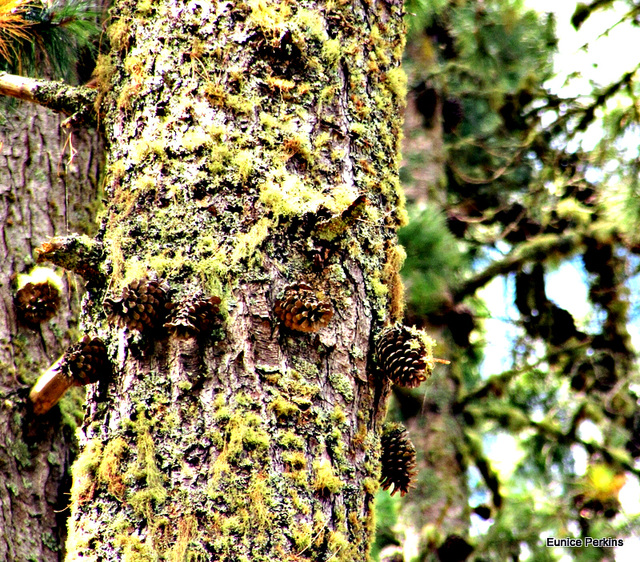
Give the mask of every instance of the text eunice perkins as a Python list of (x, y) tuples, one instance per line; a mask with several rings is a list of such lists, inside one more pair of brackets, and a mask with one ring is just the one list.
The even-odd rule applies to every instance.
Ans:
[(623, 546), (625, 540), (617, 538), (594, 538), (590, 537), (580, 538), (563, 538), (559, 539), (554, 537), (548, 537), (546, 540), (546, 547), (618, 547)]

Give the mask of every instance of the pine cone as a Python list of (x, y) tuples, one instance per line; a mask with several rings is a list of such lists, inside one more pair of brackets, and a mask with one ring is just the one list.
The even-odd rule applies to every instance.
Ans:
[(329, 302), (319, 299), (315, 291), (307, 285), (301, 283), (287, 287), (282, 299), (275, 302), (275, 314), (287, 327), (293, 330), (310, 333), (315, 332), (327, 326), (333, 315), (333, 308)]
[(410, 488), (417, 472), (416, 467), (416, 452), (413, 444), (409, 438), (405, 428), (398, 424), (387, 424), (384, 429), (381, 439), (381, 473), (380, 482), (383, 489), (388, 490), (392, 484), (394, 488), (390, 495), (394, 495), (399, 490), (403, 497)]
[(430, 376), (433, 368), (433, 360), (431, 352), (432, 340), (422, 332), (414, 328), (410, 328), (400, 325), (395, 325), (382, 331), (376, 343), (376, 353), (380, 367), (384, 374), (396, 385), (413, 388), (418, 386)]
[(207, 299), (200, 297), (190, 296), (186, 298), (174, 309), (168, 322), (163, 326), (175, 334), (179, 338), (186, 338), (201, 333), (207, 333), (211, 331), (215, 318), (219, 311), (220, 298), (216, 296)]
[(449, 534), (441, 546), (436, 551), (440, 562), (464, 562), (470, 556), (474, 549), (463, 537), (455, 534)]
[(120, 297), (104, 299), (104, 306), (108, 314), (109, 321), (114, 322), (121, 326), (125, 325), (131, 330), (143, 331), (160, 325), (173, 305), (170, 300), (167, 287), (155, 280), (142, 279), (133, 281), (123, 289)]
[(48, 281), (33, 283), (29, 282), (16, 292), (16, 306), (21, 319), (28, 324), (38, 324), (46, 321), (52, 318), (57, 312), (60, 305), (60, 292), (58, 288)]
[(63, 370), (67, 376), (71, 377), (78, 386), (97, 382), (108, 378), (110, 374), (110, 364), (107, 353), (106, 346), (100, 338), (91, 338), (86, 334), (80, 342), (70, 347), (65, 353), (63, 360)]

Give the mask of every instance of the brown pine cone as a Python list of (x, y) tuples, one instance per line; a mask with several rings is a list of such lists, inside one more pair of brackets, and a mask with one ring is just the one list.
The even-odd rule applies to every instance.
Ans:
[(79, 386), (94, 383), (109, 378), (111, 371), (110, 364), (107, 353), (106, 346), (100, 338), (92, 338), (87, 335), (85, 335), (80, 342), (70, 347), (65, 353), (63, 360), (63, 369), (66, 374), (73, 379), (75, 384)]
[(375, 348), (378, 362), (383, 373), (396, 385), (413, 388), (418, 386), (430, 376), (433, 368), (433, 359), (431, 351), (434, 342), (423, 332), (414, 328), (410, 328), (400, 325), (395, 325), (383, 330), (377, 340)]
[(133, 281), (123, 289), (121, 295), (115, 298), (106, 298), (103, 303), (108, 315), (109, 321), (114, 322), (121, 326), (125, 325), (131, 330), (143, 331), (157, 327), (161, 324), (172, 307), (167, 287), (156, 280), (141, 279)]
[(18, 313), (21, 320), (27, 324), (38, 324), (46, 321), (52, 318), (58, 311), (60, 304), (60, 292), (58, 288), (49, 281), (34, 283), (29, 282), (17, 291), (15, 300)]
[(399, 490), (403, 497), (413, 485), (416, 473), (416, 453), (415, 448), (408, 436), (406, 429), (399, 424), (386, 424), (381, 437), (381, 473), (380, 482), (383, 489), (387, 490), (393, 485), (392, 496)]
[(332, 305), (327, 301), (321, 299), (311, 287), (305, 284), (300, 283), (286, 287), (283, 297), (275, 302), (275, 314), (289, 329), (309, 333), (315, 332), (327, 326), (333, 315)]
[(193, 336), (199, 333), (206, 333), (210, 332), (213, 326), (215, 318), (219, 311), (220, 298), (216, 296), (206, 299), (201, 297), (189, 296), (180, 302), (172, 312), (168, 322), (164, 323), (164, 327), (175, 334), (179, 338), (185, 338)]

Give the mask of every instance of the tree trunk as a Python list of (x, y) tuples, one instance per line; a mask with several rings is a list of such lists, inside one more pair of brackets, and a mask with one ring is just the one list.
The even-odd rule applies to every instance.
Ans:
[[(385, 413), (388, 384), (372, 373), (370, 346), (380, 327), (401, 315), (400, 252), (394, 231), (403, 220), (397, 170), (405, 78), (399, 66), (404, 44), (401, 1), (209, 2), (165, 0), (156, 2), (115, 1), (113, 14), (119, 14), (108, 31), (113, 51), (98, 63), (102, 116), (106, 134), (108, 209), (103, 223), (109, 283), (90, 287), (88, 331), (106, 341), (113, 367), (113, 380), (90, 390), (82, 453), (74, 467), (68, 560), (366, 560), (373, 528), (372, 503), (379, 475), (379, 425)], [(162, 301), (161, 291), (153, 283), (156, 276), (168, 285), (175, 306), (171, 318), (163, 319), (164, 307), (129, 312), (128, 305), (145, 287)], [(219, 320), (213, 331), (196, 312), (195, 297), (221, 299)], [(314, 325), (284, 314), (301, 305), (320, 318)]]
[(66, 233), (68, 228), (89, 233), (93, 219), (101, 153), (96, 133), (60, 129), (61, 118), (42, 108), (22, 103), (2, 109), (6, 121), (0, 128), (0, 221), (3, 227), (0, 248), (0, 392), (3, 402), (0, 411), (0, 506), (0, 560), (13, 561), (36, 560), (58, 562), (63, 554), (61, 546), (66, 535), (66, 512), (70, 482), (68, 471), (75, 449), (75, 428), (82, 418), (82, 394), (77, 391), (65, 398), (59, 409), (37, 419), (26, 407), (28, 390), (42, 370), (58, 357), (66, 345), (76, 338), (81, 287), (73, 277), (68, 277), (60, 270), (62, 289), (60, 308), (50, 321), (39, 324), (29, 324), (19, 317), (14, 299), (19, 275), (29, 273), (35, 263), (35, 248), (48, 237)]

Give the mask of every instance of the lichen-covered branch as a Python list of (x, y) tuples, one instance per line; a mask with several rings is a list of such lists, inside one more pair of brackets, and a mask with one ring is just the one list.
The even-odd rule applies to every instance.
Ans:
[(36, 79), (9, 74), (4, 72), (0, 72), (0, 95), (8, 96), (25, 101), (38, 104), (71, 117), (75, 125), (96, 126), (96, 113), (93, 107), (98, 93), (88, 87), (76, 87), (68, 85), (62, 82)]
[(81, 276), (94, 285), (100, 284), (106, 278), (102, 268), (104, 257), (104, 249), (103, 244), (92, 239), (85, 235), (73, 234), (65, 237), (56, 237), (45, 243), (35, 250), (38, 254), (37, 263), (49, 262)]
[(561, 257), (576, 251), (585, 238), (580, 232), (572, 232), (562, 236), (550, 235), (541, 235), (523, 244), (499, 261), (494, 262), (467, 280), (454, 291), (454, 302), (460, 302), (466, 297), (472, 295), (479, 289), (487, 284), (496, 277), (518, 270), (527, 262), (536, 261), (547, 258), (551, 253)]

